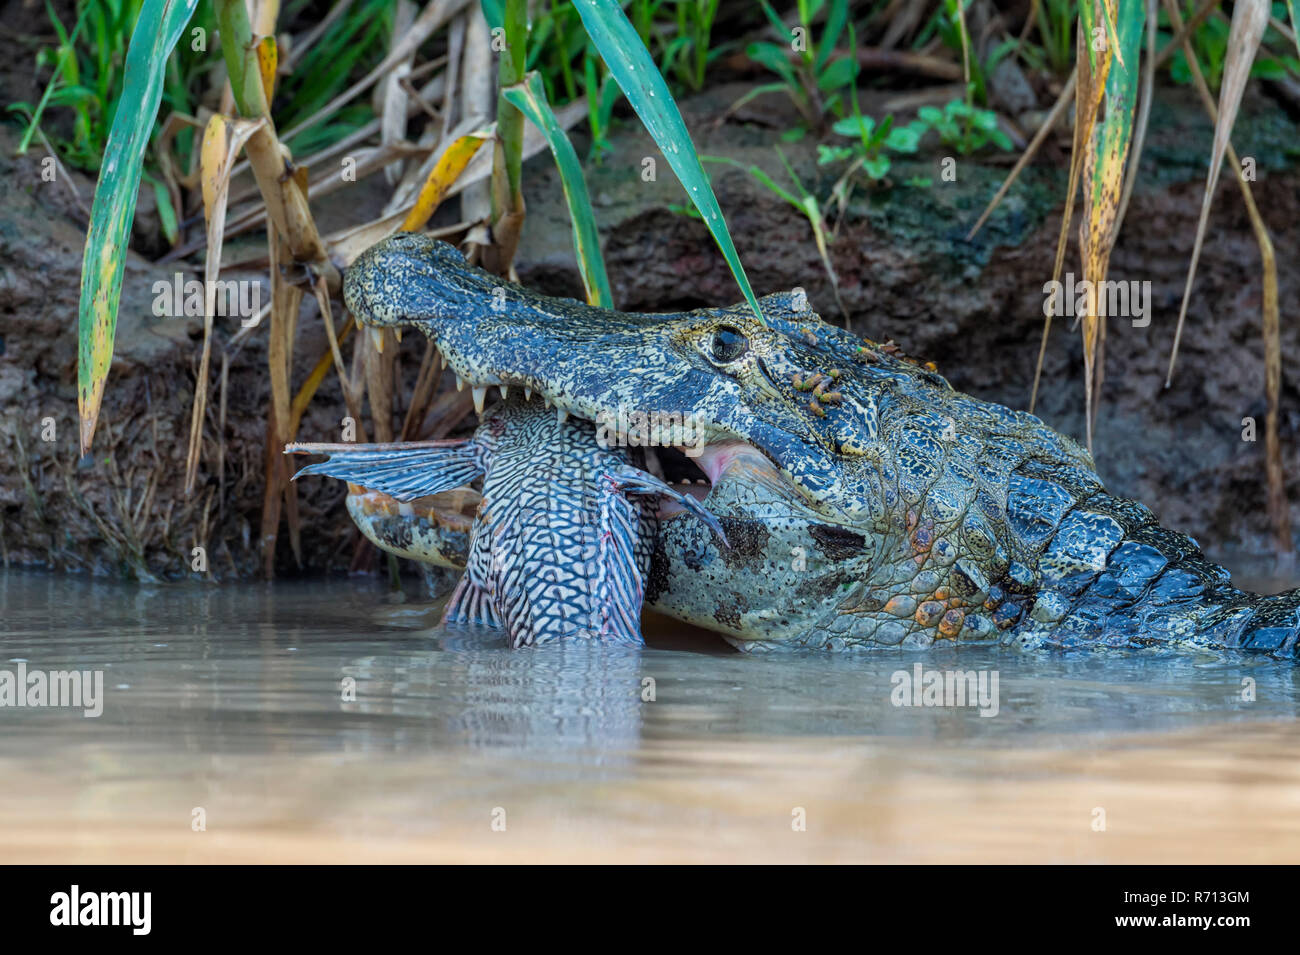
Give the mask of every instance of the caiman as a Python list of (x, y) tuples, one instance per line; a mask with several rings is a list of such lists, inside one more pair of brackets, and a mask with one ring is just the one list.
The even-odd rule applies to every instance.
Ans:
[[(599, 605), (637, 599), (663, 614), (718, 632), (739, 648), (927, 648), (947, 642), (1038, 649), (1160, 648), (1247, 652), (1295, 661), (1300, 619), (1300, 590), (1266, 597), (1243, 592), (1187, 536), (1162, 527), (1148, 507), (1107, 493), (1086, 450), (1030, 414), (962, 394), (929, 367), (823, 322), (795, 292), (761, 298), (762, 322), (747, 305), (664, 314), (629, 314), (538, 294), (468, 265), (452, 246), (407, 233), (381, 242), (359, 257), (345, 277), (345, 303), (364, 327), (420, 327), (473, 396), (484, 423), (470, 442), (404, 447), (304, 446), (333, 456), (309, 469), (352, 481), (349, 509), (369, 538), (394, 553), (445, 566), (474, 568), (472, 512), (497, 527), (489, 551), (512, 567), (509, 576), (466, 573), (452, 612), (494, 624), (527, 581), (571, 559), (573, 527), (600, 526), (596, 504), (575, 519), (571, 493), (551, 494), (524, 524), (546, 533), (505, 532), (492, 515), (530, 487), (617, 485), (596, 500), (663, 501), (657, 509), (641, 505), (621, 525), (634, 531), (615, 553), (636, 572), (633, 589), (587, 586)], [(490, 462), (507, 449), (490, 441), (516, 419), (551, 423), (530, 428), (497, 481)], [(545, 614), (516, 643), (547, 640)], [(515, 396), (483, 414), (488, 388)], [(688, 489), (717, 523), (681, 505)], [(668, 489), (645, 469), (688, 483)], [(465, 484), (486, 473), (481, 495)], [(585, 635), (601, 637), (601, 625), (582, 625)], [(619, 639), (640, 638), (621, 625)], [(576, 575), (593, 575), (589, 560)]]

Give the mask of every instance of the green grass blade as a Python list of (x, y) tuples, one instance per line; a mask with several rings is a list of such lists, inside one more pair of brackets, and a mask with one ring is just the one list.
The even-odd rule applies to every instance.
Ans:
[(530, 72), (523, 82), (502, 90), (504, 97), (514, 106), (543, 134), (554, 157), (560, 176), (571, 219), (575, 249), (589, 303), (609, 308), (614, 306), (606, 272), (593, 210), (578, 157), (563, 128), (559, 125), (547, 100), (539, 73)]
[(764, 321), (758, 302), (741, 263), (710, 182), (703, 168), (685, 124), (664, 80), (643, 43), (616, 0), (573, 0), (587, 32), (619, 86), (658, 146), (710, 230), (745, 297), (760, 322)]
[(78, 395), (81, 451), (89, 451), (111, 360), (127, 242), (137, 199), (143, 162), (161, 97), (168, 58), (192, 15), (198, 0), (144, 0), (126, 57), (123, 93), (108, 138), (99, 180), (96, 187), (84, 255), (79, 310)]
[(16, 151), (16, 155), (25, 155), (35, 132), (39, 127), (45, 109), (64, 78), (65, 72), (73, 75), (73, 82), (75, 82), (76, 66), (76, 51), (74, 45), (80, 33), (89, 6), (82, 10), (70, 38), (51, 9), (50, 17), (60, 38), (60, 43), (56, 50), (56, 63), (48, 84), (40, 100), (31, 115), (29, 124)]

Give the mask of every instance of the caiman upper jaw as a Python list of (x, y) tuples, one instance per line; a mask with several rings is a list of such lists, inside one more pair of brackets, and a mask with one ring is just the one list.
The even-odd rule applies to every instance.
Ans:
[[(770, 380), (778, 369), (754, 348), (735, 360), (711, 348), (722, 329), (746, 343), (763, 335), (746, 310), (716, 309), (660, 314), (633, 314), (539, 294), (469, 265), (455, 247), (421, 234), (399, 233), (365, 251), (345, 273), (344, 302), (361, 325), (380, 328), (410, 324), (426, 332), (462, 386), (468, 385), (481, 412), (491, 389), (499, 387), (536, 395), (559, 412), (594, 423), (629, 420), (637, 414), (663, 421), (690, 419), (695, 448), (739, 441), (757, 449), (811, 500), (823, 494), (833, 463), (801, 409)], [(759, 363), (759, 384), (747, 373), (749, 356)]]
[[(670, 316), (629, 315), (566, 299), (547, 298), (468, 265), (455, 247), (422, 235), (401, 232), (369, 248), (346, 272), (343, 298), (360, 325), (376, 328), (412, 325), (423, 330), (435, 343), (461, 388), (468, 384), (481, 412), (489, 388), (500, 387), (535, 393), (561, 412), (593, 421), (622, 407), (638, 407), (641, 401), (653, 401), (655, 409), (688, 412), (687, 401), (699, 394), (705, 375), (669, 354)], [(663, 396), (647, 395), (623, 369), (644, 367), (648, 355), (658, 355), (662, 368), (657, 380), (665, 384)], [(594, 354), (603, 354), (604, 362), (592, 362)]]

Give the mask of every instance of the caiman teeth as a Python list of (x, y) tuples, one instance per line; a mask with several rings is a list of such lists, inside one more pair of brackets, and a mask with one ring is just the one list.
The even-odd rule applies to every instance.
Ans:
[(380, 353), (383, 353), (384, 340), (383, 329), (372, 327), (369, 330), (372, 343), (376, 351)]
[(531, 401), (532, 393), (532, 389), (529, 387), (525, 387), (524, 390), (525, 401)]
[(504, 402), (508, 397), (508, 386), (504, 384), (498, 385), (501, 398)]
[(456, 386), (458, 392), (463, 391), (466, 383), (459, 375), (456, 375)]
[(568, 412), (557, 406), (556, 410), (558, 423), (563, 424), (567, 420)]
[(472, 390), (473, 401), (476, 413), (480, 415), (483, 413), (487, 391), (487, 387), (474, 387)]

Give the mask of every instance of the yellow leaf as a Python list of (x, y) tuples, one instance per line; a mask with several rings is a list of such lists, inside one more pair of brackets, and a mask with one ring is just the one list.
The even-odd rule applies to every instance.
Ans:
[(423, 227), (430, 219), (448, 190), (458, 178), (480, 147), (489, 137), (485, 131), (462, 135), (448, 146), (429, 173), (413, 207), (401, 226), (401, 231), (414, 231)]
[(258, 40), (256, 50), (258, 64), (266, 100), (268, 107), (273, 98), (278, 60), (278, 51), (274, 36), (263, 36)]

